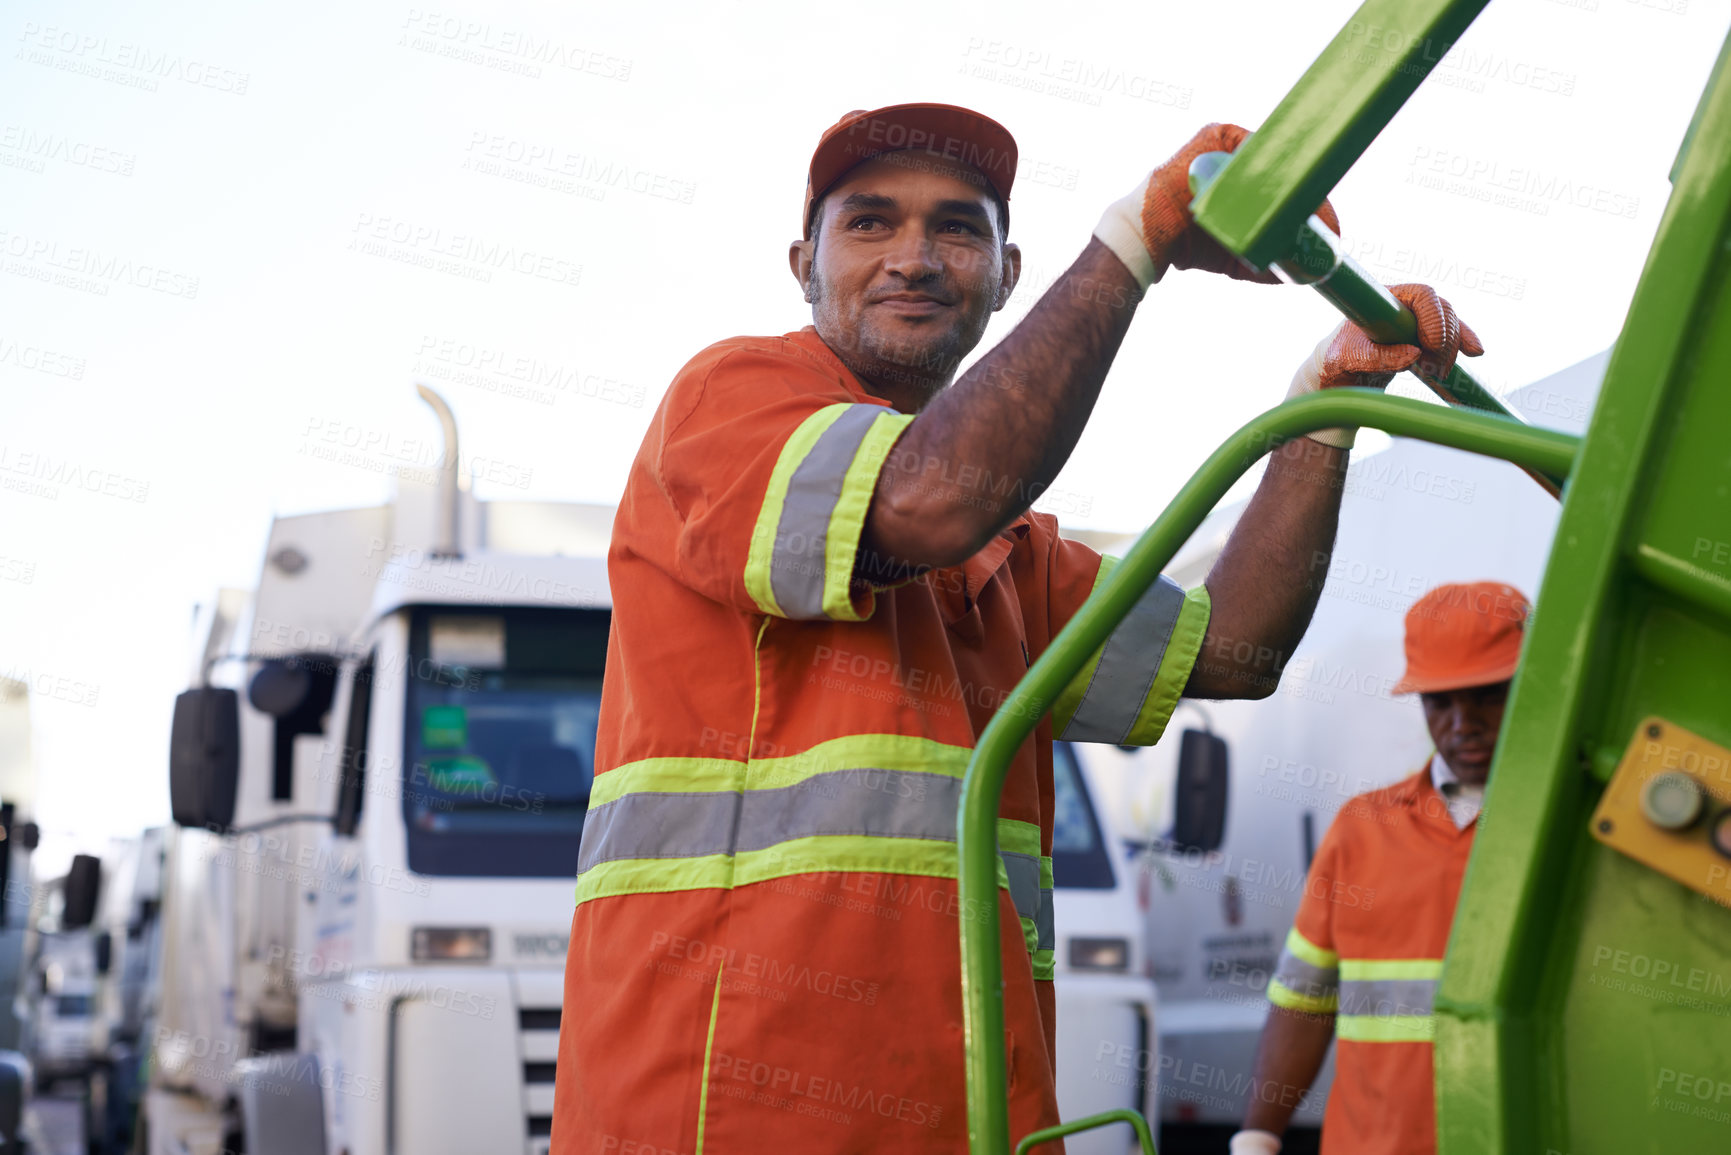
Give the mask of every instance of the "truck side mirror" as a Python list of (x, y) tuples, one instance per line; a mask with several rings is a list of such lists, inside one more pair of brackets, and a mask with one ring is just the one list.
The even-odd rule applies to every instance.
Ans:
[(98, 857), (85, 854), (75, 854), (63, 883), (63, 907), (61, 925), (63, 930), (77, 930), (88, 926), (95, 920), (101, 877), (101, 863)]
[(1182, 733), (1174, 804), (1174, 826), (1169, 840), (1175, 849), (1213, 852), (1223, 843), (1229, 783), (1228, 747), (1224, 740), (1211, 732), (1188, 729)]
[(113, 959), (113, 939), (110, 931), (104, 930), (97, 933), (93, 941), (94, 966), (97, 975), (104, 976), (110, 972)]
[(322, 733), (325, 716), (332, 704), (339, 662), (333, 657), (314, 652), (265, 660), (249, 684), (248, 699), (253, 708), (274, 718), (272, 797), (274, 801), (292, 801), (294, 791), (293, 768), (294, 739), (301, 735)]
[(238, 789), (239, 755), (238, 693), (231, 688), (199, 687), (185, 691), (176, 698), (171, 736), (170, 790), (172, 819), (181, 827), (202, 827), (226, 834), (232, 824)]

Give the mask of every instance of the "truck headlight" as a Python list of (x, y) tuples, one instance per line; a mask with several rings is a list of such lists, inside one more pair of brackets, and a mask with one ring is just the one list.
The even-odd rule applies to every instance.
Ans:
[(1072, 970), (1126, 972), (1129, 966), (1130, 952), (1128, 939), (1119, 938), (1071, 938), (1069, 946), (1069, 965)]
[(485, 962), (491, 958), (491, 933), (489, 928), (413, 927), (411, 931), (412, 957), (414, 961), (448, 961)]

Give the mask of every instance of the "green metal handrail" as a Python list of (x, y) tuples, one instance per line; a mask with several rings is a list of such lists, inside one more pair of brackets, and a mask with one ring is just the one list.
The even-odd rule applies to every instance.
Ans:
[[(1271, 264), (1288, 282), (1310, 286), (1379, 344), (1418, 344), (1416, 316), (1369, 272), (1341, 249), (1339, 237), (1314, 213), (1300, 225), (1291, 247)], [(1518, 421), (1522, 420), (1485, 388), (1459, 360), (1444, 378), (1423, 372), (1415, 365), (1412, 371), (1441, 398), (1452, 405), (1484, 411)], [(1201, 195), (1219, 179), (1233, 161), (1233, 153), (1211, 152), (1199, 155), (1190, 166), (1189, 181), (1193, 194)], [(1536, 469), (1526, 471), (1553, 496), (1560, 496), (1562, 478)]]
[(1147, 1155), (1156, 1155), (1153, 1138), (1147, 1121), (1138, 1111), (1124, 1109), (1116, 1109), (1037, 1131), (1023, 1138), (1016, 1146), (1015, 1155), (1025, 1155), (1039, 1145), (1051, 1140), (1118, 1122), (1128, 1123), (1133, 1129), (1141, 1149)]
[[(1231, 486), (1256, 460), (1283, 442), (1314, 430), (1342, 426), (1368, 427), (1502, 459), (1566, 478), (1582, 439), (1486, 414), (1452, 409), (1364, 389), (1335, 389), (1286, 402), (1245, 424), (1204, 463), (1029, 670), (980, 736), (965, 774), (957, 813), (969, 1148), (976, 1155), (1004, 1155), (1010, 1152), (998, 884), (997, 818), (1005, 775), (1014, 755), (1059, 694), (1097, 650)], [(1123, 1117), (1116, 1113), (1072, 1125), (1077, 1130)]]

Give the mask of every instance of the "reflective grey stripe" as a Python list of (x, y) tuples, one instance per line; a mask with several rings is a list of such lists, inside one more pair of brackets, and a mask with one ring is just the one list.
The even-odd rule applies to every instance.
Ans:
[(1163, 574), (1145, 593), (1108, 638), (1087, 689), (1060, 738), (1069, 741), (1120, 743), (1128, 736), (1150, 692), (1184, 602), (1184, 589)]
[(1340, 985), (1339, 1013), (1343, 1015), (1384, 1016), (1431, 1015), (1438, 979), (1385, 979), (1343, 981)]
[(778, 605), (790, 619), (824, 619), (823, 603), (828, 528), (846, 477), (864, 439), (877, 418), (890, 410), (876, 405), (855, 404), (839, 415), (820, 436), (790, 477), (777, 527), (771, 562), (771, 587)]
[(1312, 998), (1324, 998), (1336, 992), (1340, 987), (1338, 967), (1318, 967), (1298, 957), (1289, 950), (1282, 950), (1273, 979), (1294, 993)]
[(946, 774), (862, 768), (823, 772), (792, 786), (743, 792), (669, 793), (633, 792), (590, 811), (584, 825), (578, 874), (604, 862), (628, 859), (696, 857), (759, 850), (798, 838), (828, 835), (851, 835), (955, 841), (955, 824), (961, 781)]
[(791, 787), (745, 791), (736, 851), (761, 850), (793, 839), (827, 835), (855, 835), (954, 841), (961, 780), (944, 774), (872, 769), (848, 769), (819, 774)]
[(739, 795), (732, 792), (629, 795), (587, 811), (581, 837), (578, 875), (599, 863), (619, 859), (645, 859), (691, 857), (725, 852), (731, 843)]
[(1016, 911), (1021, 918), (1036, 918), (1041, 900), (1040, 877), (1040, 864), (1038, 856), (1000, 851), (1008, 875), (1009, 887)]
[(1053, 893), (1051, 888), (1040, 886), (1041, 864), (1039, 856), (1000, 851), (1008, 873), (1011, 895), (1019, 917), (1034, 922), (1037, 937), (1036, 950), (1052, 950), (1055, 944), (1055, 934), (1053, 922)]

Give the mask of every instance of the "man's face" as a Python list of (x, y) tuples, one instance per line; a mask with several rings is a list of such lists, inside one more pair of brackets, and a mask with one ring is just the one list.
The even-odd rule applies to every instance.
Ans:
[(1421, 698), (1428, 729), (1439, 753), (1464, 785), (1483, 785), (1487, 779), (1492, 755), (1499, 735), (1510, 683), (1506, 681), (1448, 691), (1423, 693)]
[[(980, 341), (991, 313), (1007, 302), (1020, 266), (1019, 253), (1002, 239), (996, 205), (976, 170), (937, 161), (918, 153), (890, 153), (857, 166), (826, 194), (813, 229), (813, 240), (793, 244), (789, 262), (804, 287), (818, 333), (851, 369), (898, 400), (909, 396), (921, 404), (950, 380), (958, 362)], [(897, 161), (917, 156), (918, 165)]]

